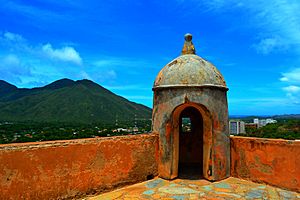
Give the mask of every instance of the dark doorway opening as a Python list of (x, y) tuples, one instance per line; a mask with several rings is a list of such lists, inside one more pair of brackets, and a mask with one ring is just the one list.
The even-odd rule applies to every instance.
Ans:
[(179, 178), (188, 179), (199, 179), (203, 178), (203, 119), (200, 112), (196, 108), (192, 107), (187, 107), (181, 112), (179, 120), (179, 157), (178, 176)]

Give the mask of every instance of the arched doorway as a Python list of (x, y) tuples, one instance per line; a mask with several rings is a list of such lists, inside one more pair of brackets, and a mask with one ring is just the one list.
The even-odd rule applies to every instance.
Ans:
[(180, 114), (179, 119), (179, 152), (178, 173), (178, 178), (198, 179), (203, 177), (203, 119), (200, 112), (196, 108), (189, 106), (184, 109)]
[[(173, 153), (167, 154), (166, 158), (162, 157), (164, 162), (161, 163), (159, 169), (159, 176), (168, 179), (173, 179), (183, 175), (184, 176), (189, 167), (192, 168), (192, 175), (199, 178), (202, 177), (209, 180), (213, 180), (212, 173), (212, 157), (213, 153), (212, 146), (212, 118), (210, 113), (206, 107), (200, 104), (191, 102), (187, 102), (178, 106), (173, 110), (171, 119), (166, 128), (166, 139), (171, 143), (164, 143), (167, 145), (162, 145), (162, 151), (169, 151)], [(182, 125), (184, 125), (185, 121), (190, 121), (191, 134), (187, 133), (185, 134), (182, 129)]]

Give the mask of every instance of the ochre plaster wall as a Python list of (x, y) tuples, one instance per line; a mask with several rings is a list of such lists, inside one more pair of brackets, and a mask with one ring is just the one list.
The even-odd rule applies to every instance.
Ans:
[(231, 176), (246, 179), (257, 182), (262, 182), (279, 187), (300, 192), (300, 141), (285, 140), (273, 139), (251, 138), (233, 136), (231, 139)]
[(105, 138), (82, 139), (76, 140), (18, 144), (0, 145), (0, 199), (56, 199), (69, 198), (109, 190), (124, 185), (146, 180), (148, 176), (157, 176), (157, 170), (158, 134), (144, 134), (142, 135), (113, 137)]

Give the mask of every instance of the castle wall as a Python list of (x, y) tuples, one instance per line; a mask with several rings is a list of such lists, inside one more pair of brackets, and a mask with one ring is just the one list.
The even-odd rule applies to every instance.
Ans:
[(122, 186), (146, 180), (157, 175), (157, 166), (158, 138), (157, 134), (142, 134), (144, 135), (126, 136), (60, 141), (0, 145), (0, 199), (58, 199), (67, 198), (109, 190)]
[[(121, 186), (127, 185), (146, 180), (151, 177), (157, 175), (158, 145), (158, 134), (153, 133), (140, 135), (85, 139), (31, 143), (0, 145), (0, 199), (61, 199), (81, 196), (114, 189)], [(279, 187), (300, 192), (300, 141), (295, 141), (239, 137), (235, 136), (231, 138), (231, 176), (258, 182), (262, 182)]]
[(279, 187), (300, 192), (300, 141), (284, 140), (274, 139), (252, 138), (232, 136), (231, 139), (231, 176), (239, 178), (246, 179), (256, 182), (262, 182)]

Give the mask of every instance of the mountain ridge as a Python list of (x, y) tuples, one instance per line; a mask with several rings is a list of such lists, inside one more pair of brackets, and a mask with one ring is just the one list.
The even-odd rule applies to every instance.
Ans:
[[(105, 123), (115, 123), (116, 120), (123, 121), (133, 121), (134, 118), (151, 119), (152, 110), (146, 106), (128, 100), (91, 81), (86, 79), (74, 81), (70, 79), (60, 79), (42, 87), (30, 88), (18, 88), (4, 81), (1, 81), (0, 98), (0, 120), (15, 121), (26, 121), (49, 122), (69, 122), (92, 123), (100, 122)], [(7, 92), (2, 92), (2, 89)]]

